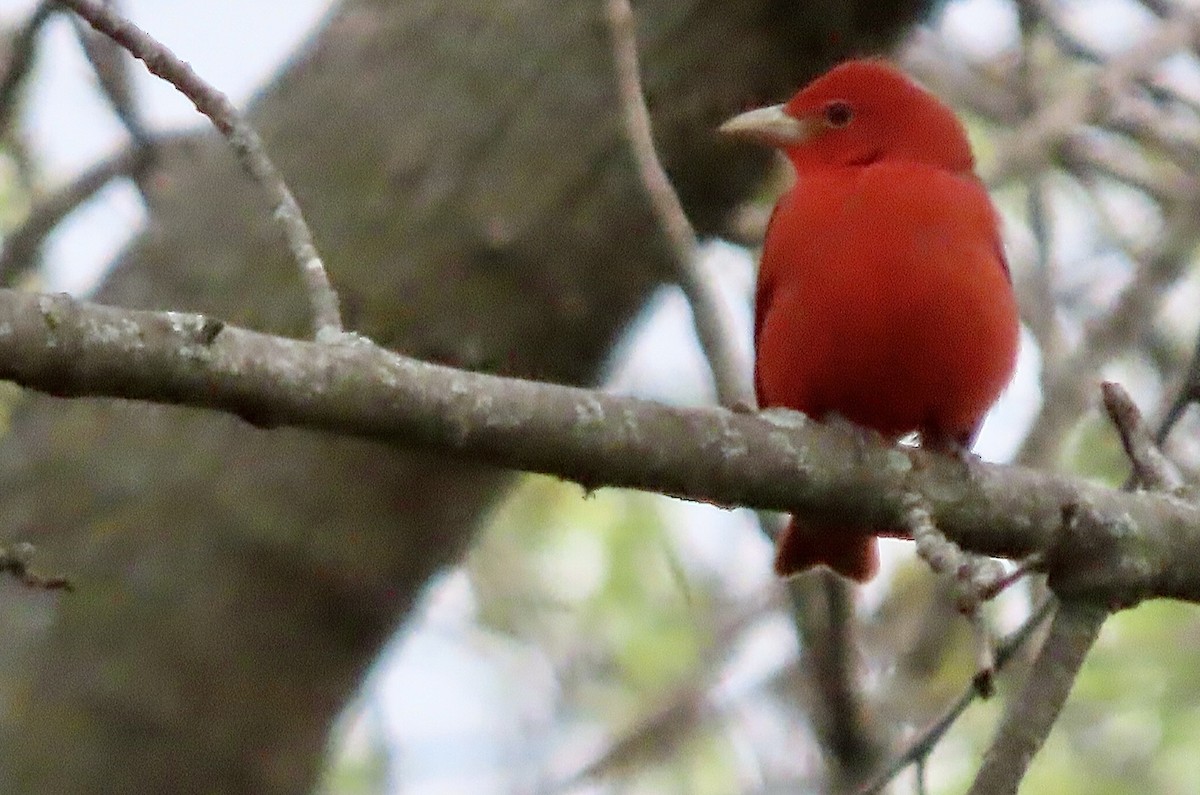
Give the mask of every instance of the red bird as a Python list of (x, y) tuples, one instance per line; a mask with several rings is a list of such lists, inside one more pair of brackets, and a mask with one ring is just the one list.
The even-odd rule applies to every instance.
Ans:
[[(876, 59), (844, 62), (808, 85), (785, 104), (745, 112), (722, 125), (721, 131), (781, 148), (797, 174), (796, 184), (778, 200), (766, 234), (757, 285), (755, 311), (755, 386), (760, 407), (788, 407), (820, 420), (835, 414), (894, 440), (915, 430), (926, 447), (962, 454), (970, 447), (984, 416), (1010, 378), (1015, 365), (1019, 320), (995, 211), (974, 169), (974, 160), (964, 128), (951, 110), (888, 64)], [(816, 527), (792, 521), (778, 540), (775, 569), (784, 576), (821, 564), (857, 581), (868, 581), (879, 567), (874, 535), (895, 531), (856, 527)]]

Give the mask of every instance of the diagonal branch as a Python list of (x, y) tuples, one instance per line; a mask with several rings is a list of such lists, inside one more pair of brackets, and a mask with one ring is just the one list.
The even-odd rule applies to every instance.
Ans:
[[(911, 743), (908, 748), (859, 791), (858, 795), (878, 795), (906, 768), (927, 759), (937, 745), (970, 705), (981, 696), (978, 688), (972, 683), (943, 714)], [(1046, 598), (1020, 626), (997, 646), (995, 667), (998, 672), (1004, 669), (1051, 613), (1055, 605), (1053, 598)]]
[(1182, 475), (1160, 449), (1132, 398), (1120, 384), (1113, 382), (1103, 382), (1102, 389), (1104, 404), (1111, 421), (1118, 431), (1127, 457), (1131, 461), (1132, 473), (1125, 489), (1131, 490), (1136, 486), (1156, 491), (1179, 493), (1183, 483)]
[(343, 329), (337, 297), (313, 241), (312, 234), (293, 195), (267, 154), (261, 139), (224, 94), (206, 82), (186, 63), (147, 33), (122, 17), (101, 0), (55, 0), (61, 5), (71, 9), (96, 30), (112, 39), (145, 64), (149, 71), (171, 84), (191, 101), (200, 113), (207, 117), (229, 142), (243, 166), (267, 193), (273, 204), (273, 215), (281, 226), (290, 251), (298, 266), (312, 305), (314, 335), (319, 338), (335, 337)]
[(66, 185), (36, 202), (20, 225), (4, 237), (0, 252), (0, 284), (11, 286), (17, 283), (21, 276), (36, 267), (36, 255), (49, 234), (53, 232), (64, 219), (116, 179), (131, 175), (136, 169), (141, 159), (137, 150), (126, 149), (96, 163)]
[[(131, 66), (127, 52), (116, 42), (103, 34), (92, 29), (77, 15), (70, 16), (78, 40), (86, 58), (91, 65), (101, 92), (119, 121), (138, 147), (149, 147), (150, 139), (137, 100), (132, 81)], [(115, 0), (103, 0), (104, 5), (116, 13), (121, 13)]]
[(1106, 608), (1093, 602), (1068, 600), (1059, 605), (1039, 653), (1029, 671), (1023, 688), (1011, 702), (971, 789), (968, 795), (1008, 795), (1015, 793), (1033, 757), (1045, 742), (1069, 694), (1071, 687), (1109, 612)]
[(1181, 7), (1151, 34), (1106, 64), (1095, 77), (1086, 91), (1074, 90), (1047, 104), (1002, 143), (985, 176), (985, 181), (993, 185), (1000, 185), (1015, 177), (1036, 172), (1055, 157), (1063, 143), (1080, 127), (1104, 116), (1123, 87), (1142, 78), (1168, 56), (1183, 47), (1200, 33), (1200, 13), (1189, 7)]
[(4, 72), (0, 77), (0, 135), (7, 131), (15, 109), (19, 90), (31, 70), (36, 52), (36, 37), (54, 10), (55, 3), (51, 0), (42, 0), (19, 30), (14, 33), (9, 54), (8, 63), (3, 65)]
[(635, 19), (628, 0), (607, 0), (607, 16), (613, 40), (614, 57), (626, 131), (642, 183), (646, 190), (659, 223), (670, 244), (678, 283), (689, 303), (698, 340), (711, 369), (719, 404), (727, 406), (742, 405), (753, 406), (754, 402), (747, 378), (749, 367), (742, 360), (734, 343), (737, 335), (715, 285), (700, 269), (697, 236), (655, 150), (650, 117), (639, 75)]

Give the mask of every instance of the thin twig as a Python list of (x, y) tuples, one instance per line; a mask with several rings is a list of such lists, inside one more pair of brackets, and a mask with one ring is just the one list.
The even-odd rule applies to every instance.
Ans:
[(72, 212), (90, 199), (114, 179), (131, 174), (142, 160), (136, 150), (127, 149), (94, 165), (78, 176), (70, 183), (35, 203), (20, 226), (4, 236), (0, 256), (0, 285), (13, 286), (19, 281), (21, 276), (36, 266), (35, 257), (46, 237)]
[(1155, 442), (1160, 446), (1164, 444), (1171, 431), (1183, 416), (1185, 411), (1191, 404), (1200, 402), (1200, 333), (1198, 333), (1193, 345), (1193, 353), (1188, 369), (1175, 397), (1165, 414), (1155, 434)]
[(1043, 466), (1053, 461), (1068, 430), (1074, 427), (1082, 410), (1092, 398), (1096, 375), (1107, 361), (1141, 337), (1145, 329), (1152, 321), (1157, 307), (1168, 287), (1181, 278), (1191, 260), (1200, 229), (1194, 221), (1196, 205), (1190, 201), (1167, 208), (1163, 232), (1150, 249), (1136, 254), (1137, 271), (1132, 281), (1121, 290), (1108, 313), (1091, 324), (1083, 343), (1045, 384), (1043, 406), (1017, 456), (1017, 460), (1027, 465)]
[(1035, 245), (1035, 257), (1031, 289), (1026, 292), (1022, 314), (1038, 343), (1044, 364), (1051, 365), (1060, 360), (1063, 343), (1055, 297), (1056, 268), (1052, 253), (1052, 232), (1047, 203), (1047, 182), (1040, 174), (1030, 179), (1027, 189), (1027, 214)]
[(34, 59), (36, 38), (43, 25), (55, 9), (53, 0), (42, 0), (25, 23), (14, 35), (11, 44), (9, 61), (0, 80), (0, 134), (7, 131), (10, 119), (15, 108), (18, 90), (31, 69)]
[(1085, 601), (1063, 601), (1058, 606), (1046, 637), (1020, 692), (1010, 703), (968, 795), (1011, 795), (1015, 793), (1032, 759), (1044, 744), (1069, 694), (1076, 677), (1110, 612), (1104, 606)]
[(1188, 170), (1194, 168), (1196, 159), (1200, 154), (1200, 126), (1196, 120), (1194, 111), (1187, 110), (1182, 112), (1162, 107), (1143, 96), (1125, 95), (1120, 97), (1108, 126), (1112, 129), (1154, 150), (1171, 161), (1178, 168)]
[[(868, 785), (860, 791), (860, 795), (875, 795), (883, 791), (886, 786), (907, 767), (925, 760), (947, 732), (965, 711), (981, 694), (973, 683), (964, 690), (960, 697), (899, 756)], [(1054, 605), (1053, 598), (1047, 598), (1031, 614), (1020, 627), (998, 644), (995, 657), (995, 668), (998, 673), (1005, 668), (1050, 613)]]
[(1145, 194), (1162, 206), (1184, 200), (1196, 190), (1190, 177), (1172, 162), (1161, 158), (1152, 159), (1144, 153), (1142, 145), (1136, 145), (1115, 135), (1099, 135), (1091, 132), (1067, 135), (1058, 148), (1058, 162), (1068, 170), (1089, 171), (1125, 184)]
[(947, 576), (953, 581), (957, 609), (969, 620), (975, 645), (977, 666), (974, 682), (981, 695), (990, 698), (994, 689), (993, 681), (995, 672), (991, 633), (979, 612), (982, 604), (1000, 592), (1000, 583), (1008, 580), (1001, 563), (989, 558), (967, 553), (939, 531), (926, 504), (916, 495), (906, 495), (907, 510), (903, 524), (911, 531), (919, 556), (928, 564), (935, 574)]
[(192, 68), (151, 36), (97, 0), (56, 0), (60, 5), (70, 8), (98, 31), (108, 36), (144, 63), (152, 73), (168, 82), (190, 99), (199, 112), (208, 118), (230, 143), (243, 166), (266, 191), (274, 206), (273, 214), (281, 226), (293, 257), (299, 267), (312, 305), (314, 336), (318, 341), (327, 341), (341, 334), (343, 329), (336, 293), (333, 289), (299, 205), (276, 168), (267, 155), (262, 141), (225, 95), (201, 79)]
[(926, 29), (917, 29), (900, 57), (904, 68), (954, 105), (1005, 129), (1015, 127), (1026, 118), (1023, 101), (1006, 71), (985, 68), (964, 58), (960, 52), (954, 49), (941, 37)]
[(1089, 82), (1089, 87), (1082, 91), (1075, 89), (1046, 105), (1001, 144), (988, 172), (984, 175), (987, 182), (996, 185), (1038, 169), (1057, 153), (1062, 143), (1082, 125), (1090, 123), (1103, 115), (1124, 86), (1141, 78), (1164, 58), (1183, 47), (1200, 31), (1200, 12), (1189, 8), (1179, 8), (1153, 33), (1107, 63)]
[[(1105, 52), (1087, 43), (1077, 33), (1072, 30), (1061, 10), (1061, 0), (1032, 0), (1032, 5), (1036, 5), (1039, 18), (1060, 50), (1065, 54), (1074, 58), (1103, 66), (1110, 58)], [(1172, 101), (1195, 110), (1200, 110), (1194, 100), (1178, 91), (1174, 86), (1151, 75), (1145, 75), (1136, 78), (1152, 95)], [(1158, 16), (1167, 16), (1164, 12)]]
[(577, 790), (583, 784), (609, 777), (618, 771), (660, 760), (673, 748), (685, 742), (708, 723), (719, 717), (728, 705), (712, 695), (713, 688), (726, 670), (729, 650), (766, 615), (778, 609), (777, 592), (773, 591), (762, 598), (755, 600), (714, 627), (706, 652), (700, 655), (701, 665), (695, 674), (670, 691), (659, 696), (644, 714), (618, 732), (582, 766), (574, 767), (569, 774), (548, 780), (538, 791), (540, 795), (553, 795)]
[(678, 282), (689, 302), (698, 339), (712, 371), (718, 400), (723, 406), (755, 405), (748, 379), (749, 366), (742, 361), (734, 342), (737, 336), (718, 292), (699, 267), (697, 236), (659, 159), (654, 144), (650, 118), (639, 74), (635, 19), (628, 0), (607, 0), (607, 16), (613, 43), (614, 59), (626, 133), (635, 159), (640, 179), (671, 247)]
[(1154, 491), (1173, 491), (1183, 486), (1183, 479), (1178, 471), (1157, 446), (1138, 408), (1124, 388), (1116, 382), (1103, 382), (1102, 389), (1105, 408), (1112, 422), (1119, 432), (1125, 452), (1132, 465), (1132, 480), (1127, 489), (1137, 484)]
[(1122, 227), (1122, 222), (1110, 206), (1104, 195), (1104, 187), (1098, 174), (1081, 162), (1069, 162), (1064, 162), (1064, 171), (1071, 176), (1082, 190), (1083, 195), (1087, 200), (1097, 228), (1099, 242), (1111, 244), (1121, 255), (1136, 265), (1146, 257), (1145, 245), (1140, 241), (1135, 241)]
[(74, 590), (74, 586), (68, 578), (58, 575), (43, 575), (30, 567), (35, 550), (33, 545), (27, 542), (21, 542), (5, 547), (0, 547), (0, 572), (14, 577), (24, 585), (30, 588), (44, 590), (61, 590), (69, 592)]
[(1012, 580), (998, 561), (966, 552), (938, 529), (927, 504), (919, 495), (909, 494), (903, 498), (906, 508), (903, 524), (911, 532), (918, 554), (930, 567), (934, 573), (949, 577), (955, 584), (957, 609), (965, 615), (972, 616), (983, 602), (995, 597)]
[[(102, 93), (116, 116), (137, 145), (144, 147), (149, 145), (149, 137), (137, 105), (127, 52), (112, 39), (88, 27), (78, 15), (71, 15), (71, 21), (77, 38), (92, 69)], [(103, 4), (114, 13), (122, 13), (115, 0), (102, 0)]]

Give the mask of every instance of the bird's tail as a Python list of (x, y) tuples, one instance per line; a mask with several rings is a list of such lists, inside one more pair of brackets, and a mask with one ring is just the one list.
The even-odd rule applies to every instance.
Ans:
[(774, 568), (778, 576), (786, 576), (804, 571), (818, 565), (825, 565), (838, 573), (858, 582), (868, 582), (877, 572), (879, 565), (877, 545), (874, 536), (857, 529), (843, 528), (814, 528), (797, 522), (793, 517), (777, 539)]

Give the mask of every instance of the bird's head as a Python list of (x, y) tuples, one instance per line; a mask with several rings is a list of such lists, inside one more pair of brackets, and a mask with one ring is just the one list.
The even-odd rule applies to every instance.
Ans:
[(949, 108), (892, 66), (880, 60), (852, 60), (839, 65), (804, 87), (786, 103), (745, 112), (725, 122), (719, 129), (723, 133), (753, 140), (782, 149), (800, 173), (823, 167), (861, 166), (880, 161), (918, 162), (957, 172), (970, 172), (975, 164), (963, 125)]

